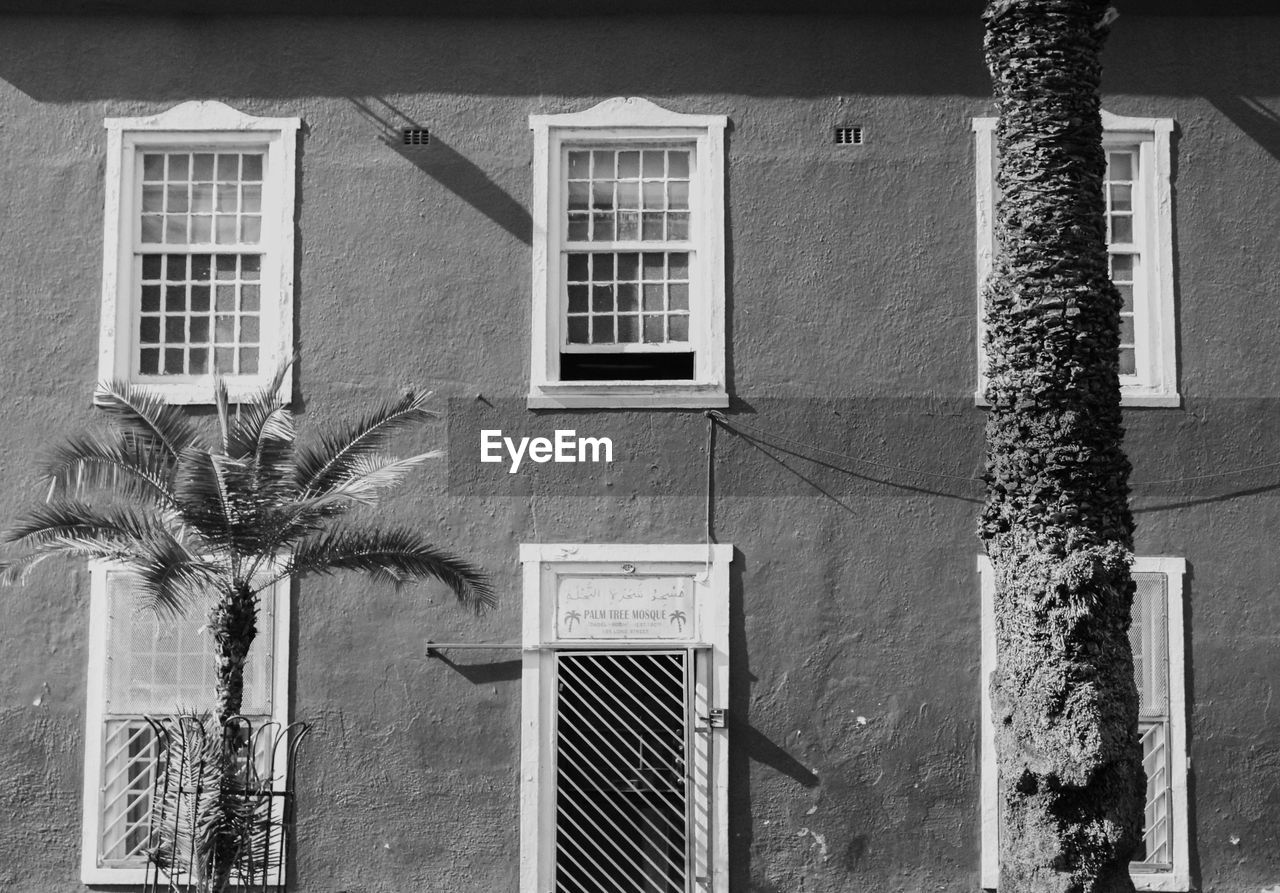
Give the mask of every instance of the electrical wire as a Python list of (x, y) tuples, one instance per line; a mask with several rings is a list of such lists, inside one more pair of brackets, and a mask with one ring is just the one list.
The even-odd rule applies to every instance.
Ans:
[[(744, 429), (755, 432), (770, 440), (781, 442), (813, 452), (850, 462), (863, 464), (882, 469), (955, 481), (984, 483), (984, 478), (977, 476), (966, 476), (889, 463), (862, 456), (849, 455), (781, 435), (736, 419), (731, 420), (717, 410), (711, 410), (706, 413), (709, 418), (719, 422), (730, 430)], [(1133, 481), (1129, 486), (1138, 487), (1192, 483), (1200, 481), (1233, 476), (1280, 467), (1280, 461), (1179, 478)]]

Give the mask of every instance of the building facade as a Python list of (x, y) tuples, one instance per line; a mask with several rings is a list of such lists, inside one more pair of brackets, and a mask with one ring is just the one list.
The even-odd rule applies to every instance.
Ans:
[[(296, 765), (297, 821), (287, 867), (289, 888), (310, 893), (409, 891), (971, 891), (994, 887), (995, 797), (983, 679), (990, 670), (989, 587), (975, 531), (982, 490), (979, 284), (992, 257), (993, 121), (976, 4), (756, 4), (729, 16), (704, 5), (648, 11), (443, 6), (426, 15), (388, 1), (354, 17), (270, 2), (213, 16), (144, 2), (108, 9), (0, 3), (0, 256), (8, 285), (1, 307), (5, 518), (38, 496), (37, 460), (46, 445), (100, 423), (93, 385), (110, 376), (146, 384), (207, 419), (213, 368), (244, 394), (296, 350), (290, 391), (305, 425), (318, 428), (411, 386), (434, 389), (443, 420), (403, 449), (448, 448), (386, 511), (491, 572), (501, 605), (478, 620), (453, 609), (443, 587), (396, 591), (344, 577), (312, 579), (273, 594), (249, 678), (253, 715), (313, 723)], [(1138, 2), (1115, 23), (1103, 60), (1111, 275), (1126, 298), (1121, 357), (1137, 531), (1135, 642), (1149, 783), (1146, 839), (1132, 869), (1141, 890), (1261, 891), (1280, 886), (1280, 742), (1271, 700), (1280, 676), (1280, 562), (1268, 539), (1278, 518), (1280, 269), (1280, 15), (1242, 1), (1206, 11)], [(142, 881), (148, 746), (142, 715), (204, 698), (201, 619), (165, 625), (132, 611), (128, 588), (108, 569), (47, 564), (2, 599), (0, 885), (34, 893), (127, 888)]]

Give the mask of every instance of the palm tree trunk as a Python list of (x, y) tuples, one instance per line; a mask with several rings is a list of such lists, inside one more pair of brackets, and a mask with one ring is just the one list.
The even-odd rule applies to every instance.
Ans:
[(251, 646), (256, 636), (257, 603), (254, 593), (246, 583), (237, 583), (234, 587), (225, 592), (210, 612), (209, 621), (215, 644), (216, 674), (216, 714), (221, 723), (240, 713), (242, 707), (245, 663)]
[(208, 889), (217, 893), (228, 889), (231, 872), (243, 842), (235, 819), (245, 795), (239, 776), (242, 759), (253, 759), (251, 754), (243, 753), (249, 742), (242, 740), (239, 727), (227, 721), (240, 714), (243, 702), (244, 670), (249, 651), (257, 633), (257, 606), (255, 594), (247, 584), (242, 582), (227, 590), (211, 610), (209, 621), (215, 644), (216, 674), (216, 716), (222, 729), (223, 771), (217, 806), (219, 819), (212, 829)]
[(1129, 572), (1133, 524), (1127, 501), (1129, 465), (1123, 451), (1118, 379), (1119, 295), (1109, 280), (1103, 219), (1099, 52), (1108, 29), (1101, 25), (1107, 0), (991, 0), (985, 13), (986, 53), (999, 112), (996, 234), (1000, 249), (986, 291), (988, 377), (987, 496), (981, 529), (996, 577), (997, 670), (991, 682), (1000, 784), (1000, 893), (1109, 893), (1133, 890), (1127, 863), (1140, 838), (1144, 779), (1137, 728), (1138, 704), (1127, 632), (1134, 589)]

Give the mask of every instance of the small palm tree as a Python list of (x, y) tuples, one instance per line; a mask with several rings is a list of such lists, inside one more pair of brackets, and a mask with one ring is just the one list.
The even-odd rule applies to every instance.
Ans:
[(160, 613), (178, 613), (216, 593), (208, 624), (217, 655), (215, 716), (224, 724), (241, 710), (245, 661), (257, 633), (258, 594), (280, 580), (352, 569), (398, 585), (411, 579), (436, 578), (449, 586), (463, 605), (479, 610), (495, 603), (487, 578), (470, 564), (432, 546), (414, 531), (342, 520), (351, 510), (377, 502), (434, 452), (396, 460), (382, 454), (391, 434), (434, 417), (413, 393), (375, 408), (359, 421), (321, 435), (310, 445), (295, 444), (295, 417), (278, 395), (286, 365), (267, 388), (232, 411), (223, 381), (215, 386), (220, 438), (215, 446), (202, 444), (199, 430), (185, 413), (144, 389), (113, 381), (99, 386), (98, 402), (110, 413), (112, 425), (106, 432), (81, 435), (54, 449), (44, 465), (49, 498), (16, 520), (5, 538), (26, 548), (24, 555), (0, 564), (0, 582), (13, 582), (51, 555), (116, 562), (133, 572), (141, 597)]
[[(113, 423), (106, 432), (81, 435), (52, 450), (44, 467), (49, 497), (17, 519), (5, 538), (26, 548), (18, 557), (0, 563), (0, 582), (12, 584), (38, 563), (54, 555), (110, 561), (130, 570), (142, 599), (160, 613), (178, 614), (215, 596), (208, 622), (216, 656), (215, 715), (208, 734), (200, 716), (182, 715), (171, 723), (180, 754), (169, 748), (165, 789), (189, 815), (190, 835), (172, 842), (166, 862), (189, 865), (198, 890), (226, 890), (236, 866), (244, 864), (260, 826), (260, 804), (235, 768), (249, 758), (238, 717), (242, 703), (244, 666), (257, 632), (258, 594), (282, 579), (353, 569), (398, 585), (412, 579), (435, 578), (448, 585), (463, 605), (479, 610), (495, 603), (487, 578), (473, 566), (436, 548), (410, 529), (378, 527), (343, 518), (354, 509), (377, 502), (434, 452), (397, 459), (382, 455), (391, 434), (434, 417), (412, 393), (371, 410), (362, 420), (321, 435), (311, 445), (296, 445), (294, 416), (278, 395), (287, 365), (267, 388), (232, 412), (223, 381), (215, 386), (219, 437), (215, 446), (203, 445), (199, 431), (187, 414), (145, 390), (117, 382), (100, 385), (98, 398)], [(196, 771), (201, 778), (167, 777)]]

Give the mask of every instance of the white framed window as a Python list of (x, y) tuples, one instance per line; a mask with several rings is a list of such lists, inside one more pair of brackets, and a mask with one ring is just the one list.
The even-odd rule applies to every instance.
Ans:
[(524, 584), (523, 634), (520, 893), (542, 893), (549, 890), (598, 890), (603, 877), (616, 878), (616, 888), (675, 893), (728, 891), (727, 809), (728, 581), (731, 545), (628, 545), (528, 544), (521, 546)]
[[(104, 227), (104, 255), (99, 377), (146, 385), (172, 403), (213, 403), (213, 373), (223, 374), (232, 399), (241, 399), (263, 387), (292, 351), (294, 210), (297, 118), (261, 118), (245, 115), (219, 102), (187, 102), (155, 116), (105, 119), (108, 138)], [(288, 400), (292, 378), (283, 385)]]
[(529, 116), (534, 138), (534, 191), (533, 298), (530, 407), (727, 407), (725, 374), (724, 116), (678, 114), (639, 98), (615, 98), (578, 113)]
[[(97, 561), (91, 565), (91, 586), (83, 807), (81, 879), (86, 884), (143, 884), (148, 878), (149, 823), (157, 762), (157, 741), (146, 716), (163, 717), (180, 710), (213, 711), (216, 669), (212, 638), (204, 629), (210, 604), (199, 605), (180, 617), (162, 617), (140, 605), (128, 572)], [(259, 594), (258, 633), (246, 664), (242, 714), (258, 728), (264, 722), (287, 723), (289, 599), (289, 581), (284, 581)], [(275, 755), (274, 789), (285, 790), (284, 761)], [(269, 739), (265, 736), (257, 742), (265, 748)]]
[[(1137, 890), (1182, 891), (1190, 890), (1187, 727), (1185, 684), (1184, 597), (1185, 559), (1172, 557), (1136, 557), (1131, 568), (1136, 587), (1130, 633), (1140, 705), (1139, 723), (1147, 782), (1143, 841), (1129, 868)], [(978, 568), (981, 584), (981, 797), (982, 831), (981, 872), (983, 889), (998, 889), (999, 792), (989, 682), (996, 665), (994, 613), (995, 584), (992, 566), (985, 556), (978, 557)]]
[[(1124, 301), (1121, 318), (1120, 379), (1124, 406), (1178, 406), (1172, 241), (1171, 138), (1173, 119), (1121, 117), (1102, 111), (1103, 143), (1107, 161), (1104, 189), (1110, 274)], [(978, 295), (978, 374), (977, 403), (984, 405), (985, 368), (983, 288), (991, 271), (995, 254), (994, 212), (997, 197), (995, 135), (997, 117), (979, 117), (972, 120), (975, 139), (977, 271)]]

